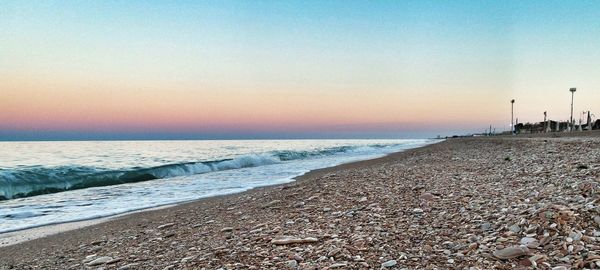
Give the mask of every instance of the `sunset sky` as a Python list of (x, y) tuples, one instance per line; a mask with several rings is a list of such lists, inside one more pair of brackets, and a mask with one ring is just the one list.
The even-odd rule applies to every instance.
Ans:
[(551, 119), (568, 120), (570, 108), (570, 87), (576, 87), (575, 112), (577, 119), (583, 110), (590, 110), (600, 117), (600, 1), (195, 1), (8, 1), (0, 1), (0, 140), (29, 139), (292, 138), (422, 137), (482, 131), (491, 124), (498, 131), (510, 129), (510, 99), (516, 99), (515, 114), (521, 122), (541, 121), (545, 110)]

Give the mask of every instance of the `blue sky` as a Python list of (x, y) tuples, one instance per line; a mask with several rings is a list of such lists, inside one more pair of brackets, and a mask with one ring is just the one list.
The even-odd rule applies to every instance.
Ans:
[(509, 130), (509, 99), (516, 98), (516, 115), (522, 121), (539, 121), (544, 110), (555, 120), (568, 120), (570, 87), (577, 87), (576, 111), (591, 110), (600, 116), (600, 66), (600, 2), (596, 1), (1, 1), (0, 9), (0, 88), (4, 97), (0, 102), (0, 139), (143, 138), (363, 137), (399, 137), (478, 132), (492, 124), (497, 130)]

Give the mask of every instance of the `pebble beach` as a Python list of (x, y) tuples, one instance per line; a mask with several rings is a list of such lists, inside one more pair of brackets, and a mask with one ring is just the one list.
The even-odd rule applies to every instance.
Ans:
[(243, 193), (204, 199), (167, 208), (125, 215), (101, 223), (0, 248), (0, 269), (316, 269), (600, 269), (600, 136), (596, 132), (574, 137), (524, 137), (458, 138), (372, 160), (351, 163), (311, 172), (288, 184), (254, 189)]

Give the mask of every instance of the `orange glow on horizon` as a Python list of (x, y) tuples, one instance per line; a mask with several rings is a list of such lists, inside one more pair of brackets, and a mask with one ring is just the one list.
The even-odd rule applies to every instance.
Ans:
[[(313, 91), (254, 89), (236, 89), (230, 86), (202, 86), (194, 87), (173, 85), (168, 88), (163, 85), (121, 85), (94, 80), (77, 81), (52, 79), (37, 80), (17, 79), (2, 80), (3, 88), (10, 94), (1, 101), (0, 125), (4, 128), (24, 130), (138, 130), (179, 130), (196, 131), (221, 129), (244, 130), (316, 130), (341, 127), (347, 127), (385, 129), (400, 126), (425, 127), (435, 125), (450, 126), (467, 118), (472, 121), (485, 120), (472, 112), (484, 110), (487, 103), (477, 107), (465, 106), (469, 101), (450, 103), (451, 99), (442, 94), (437, 97), (399, 94), (391, 92), (384, 95), (367, 91), (348, 91), (346, 95), (332, 91)], [(246, 93), (252, 91), (252, 96)]]

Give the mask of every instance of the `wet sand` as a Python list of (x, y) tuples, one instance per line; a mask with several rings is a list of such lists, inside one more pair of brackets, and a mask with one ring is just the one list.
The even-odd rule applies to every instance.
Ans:
[(555, 138), (527, 138), (523, 136), (453, 139), (441, 143), (390, 155), (383, 158), (347, 164), (308, 173), (293, 183), (256, 189), (238, 194), (209, 198), (168, 208), (125, 215), (98, 224), (0, 248), (0, 269), (120, 269), (371, 269), (387, 268), (430, 269), (441, 268), (506, 269), (521, 268), (564, 269), (600, 265), (600, 212), (595, 205), (600, 191), (600, 139), (597, 132), (581, 137)]

